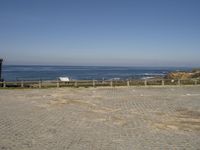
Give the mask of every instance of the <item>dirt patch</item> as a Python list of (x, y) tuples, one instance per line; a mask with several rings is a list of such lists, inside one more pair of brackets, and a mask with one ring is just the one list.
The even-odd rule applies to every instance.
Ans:
[(127, 120), (125, 118), (117, 116), (113, 116), (112, 115), (111, 120), (114, 125), (121, 126), (123, 126), (127, 124)]
[(185, 108), (180, 108), (182, 109), (177, 109), (176, 113), (172, 116), (170, 117), (166, 117), (166, 120), (164, 122), (156, 123), (155, 126), (160, 129), (169, 129), (176, 130), (193, 131), (200, 131), (200, 112), (198, 111), (189, 110)]
[(181, 118), (187, 118), (200, 119), (200, 112), (198, 111), (189, 110), (185, 108), (180, 108), (176, 110), (178, 114)]
[(58, 106), (67, 105), (65, 104), (71, 105), (69, 104), (73, 105), (82, 106), (89, 107), (93, 108), (92, 107), (96, 106), (96, 104), (86, 101), (82, 100), (66, 99), (58, 99), (56, 100), (51, 100), (49, 103), (50, 106)]
[(52, 100), (48, 103), (50, 107), (51, 105), (51, 107), (54, 106), (63, 106), (68, 104), (69, 105), (75, 105), (81, 107), (85, 107), (88, 111), (96, 113), (102, 113), (102, 114), (115, 112), (120, 110), (122, 109), (110, 109), (112, 108), (98, 106), (97, 104), (92, 103), (88, 101), (80, 100), (66, 99), (60, 98), (62, 99)]
[(60, 100), (54, 100), (50, 101), (49, 105), (52, 107), (55, 106), (73, 105), (80, 107), (81, 107), (87, 110), (87, 112), (82, 114), (82, 117), (89, 121), (92, 121), (105, 123), (111, 125), (120, 126), (124, 126), (126, 123), (127, 122), (123, 117), (117, 116), (114, 113), (120, 110), (121, 109), (113, 109), (105, 107), (102, 107), (88, 101), (80, 100), (58, 99)]
[(101, 113), (105, 114), (108, 113), (116, 112), (120, 110), (121, 109), (113, 109), (105, 107), (97, 108), (99, 107), (93, 107), (95, 108), (91, 109), (92, 112)]
[(108, 116), (104, 114), (95, 114), (94, 112), (93, 117), (92, 119), (91, 118), (92, 114), (90, 113), (89, 115), (91, 120), (90, 121), (92, 120), (95, 121), (96, 122), (105, 124), (109, 126), (115, 126), (122, 127), (126, 125), (127, 123), (127, 119), (123, 117), (115, 115)]

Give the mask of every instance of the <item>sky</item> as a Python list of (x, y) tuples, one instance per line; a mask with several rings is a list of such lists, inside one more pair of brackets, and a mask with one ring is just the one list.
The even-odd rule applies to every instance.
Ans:
[(57, 65), (102, 66), (172, 66), (200, 67), (200, 0), (0, 0), (0, 55), (4, 60), (4, 64), (23, 65)]

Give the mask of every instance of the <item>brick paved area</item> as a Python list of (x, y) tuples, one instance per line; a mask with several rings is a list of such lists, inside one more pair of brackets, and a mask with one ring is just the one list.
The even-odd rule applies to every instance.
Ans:
[(153, 87), (147, 88), (143, 87), (139, 88), (134, 87), (128, 88), (80, 88), (76, 89), (70, 88), (47, 89), (5, 90), (0, 90), (0, 150), (115, 150), (160, 149), (200, 149), (200, 86), (194, 87), (171, 87), (159, 88)]

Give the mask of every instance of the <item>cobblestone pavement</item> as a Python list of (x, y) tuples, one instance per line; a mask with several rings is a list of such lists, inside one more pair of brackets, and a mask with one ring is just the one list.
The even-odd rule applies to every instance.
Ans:
[(163, 88), (153, 87), (147, 88), (143, 87), (117, 88), (78, 88), (76, 89), (70, 88), (46, 89), (0, 90), (0, 150), (115, 150), (160, 149), (193, 149), (195, 150), (200, 149), (200, 86), (192, 87), (167, 87)]

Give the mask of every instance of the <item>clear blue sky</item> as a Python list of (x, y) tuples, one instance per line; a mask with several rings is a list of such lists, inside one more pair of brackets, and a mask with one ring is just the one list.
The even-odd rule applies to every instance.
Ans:
[(5, 58), (5, 64), (30, 64), (53, 65), (87, 65), (126, 66), (200, 66), (200, 0), (0, 0), (0, 57)]

